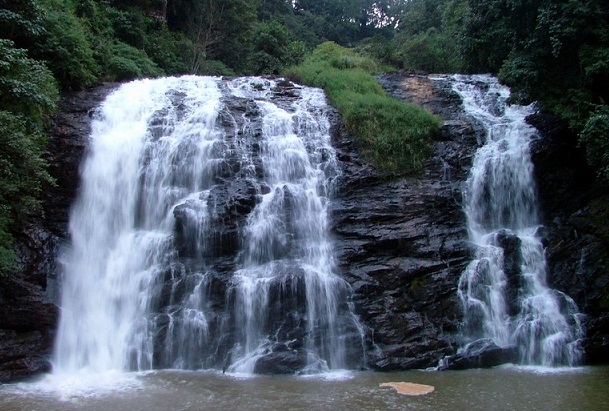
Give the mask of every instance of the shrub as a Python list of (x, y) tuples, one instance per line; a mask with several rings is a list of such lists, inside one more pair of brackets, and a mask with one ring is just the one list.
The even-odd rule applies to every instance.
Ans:
[(11, 233), (18, 228), (25, 218), (27, 213), (39, 207), (38, 197), (44, 184), (51, 184), (53, 180), (46, 171), (46, 163), (42, 158), (45, 140), (41, 132), (35, 128), (23, 117), (4, 111), (0, 111), (0, 275), (4, 275), (14, 267), (13, 239)]
[(594, 113), (587, 120), (583, 129), (580, 134), (580, 142), (586, 146), (587, 159), (589, 164), (597, 168), (598, 175), (600, 179), (609, 182), (609, 106), (603, 105), (598, 107)]
[(292, 41), (288, 32), (285, 26), (276, 20), (272, 20), (265, 23), (259, 23), (256, 27), (254, 34), (253, 51), (248, 59), (248, 68), (253, 72), (257, 74), (263, 74), (278, 73), (285, 67), (289, 65), (298, 63), (303, 58), (305, 46), (303, 42)]
[(421, 108), (412, 104), (405, 104), (387, 95), (372, 75), (380, 66), (370, 58), (358, 55), (333, 43), (322, 43), (303, 64), (289, 69), (284, 74), (294, 81), (322, 88), (326, 91), (329, 100), (342, 114), (347, 128), (354, 137), (363, 154), (372, 162), (378, 170), (388, 175), (412, 174), (420, 171), (429, 153), (431, 137), (439, 131), (439, 120)]
[(42, 63), (27, 57), (27, 50), (14, 48), (12, 40), (0, 39), (0, 275), (4, 275), (13, 269), (15, 258), (12, 233), (17, 230), (28, 212), (38, 207), (39, 203), (37, 199), (43, 185), (54, 182), (46, 171), (46, 162), (42, 159), (45, 143), (43, 132), (43, 125), (47, 116), (54, 112), (58, 98), (58, 90), (52, 74)]
[(107, 45), (104, 51), (107, 53), (103, 68), (107, 80), (112, 81), (121, 81), (144, 77), (154, 77), (162, 75), (163, 71), (142, 51), (124, 43), (116, 41)]
[(210, 75), (227, 76), (234, 76), (235, 74), (234, 70), (224, 64), (223, 62), (215, 60), (205, 60), (201, 62), (197, 73), (200, 74)]
[(58, 9), (50, 8), (44, 13), (43, 24), (47, 32), (42, 41), (35, 48), (33, 55), (38, 58), (46, 61), (48, 66), (63, 89), (79, 89), (93, 84), (98, 80), (99, 72), (99, 66), (95, 60), (93, 51), (80, 20), (70, 11), (64, 11), (59, 4)]
[(384, 70), (384, 67), (371, 57), (364, 56), (354, 51), (345, 48), (333, 42), (324, 42), (317, 47), (313, 52), (308, 61), (312, 62), (316, 62), (336, 68), (343, 69), (359, 68), (371, 74), (377, 74)]
[(189, 72), (189, 66), (193, 56), (192, 51), (194, 47), (191, 41), (182, 33), (170, 31), (164, 24), (159, 28), (155, 21), (149, 21), (147, 27), (147, 34), (144, 40), (144, 49), (147, 56), (151, 59), (167, 74), (183, 74)]
[(395, 42), (397, 49), (395, 53), (396, 60), (400, 61), (401, 66), (406, 69), (421, 70), (428, 72), (453, 72), (459, 70), (457, 59), (454, 55), (450, 47), (450, 39), (444, 34), (433, 28), (429, 28), (426, 32), (419, 33), (415, 35), (404, 35), (396, 36)]

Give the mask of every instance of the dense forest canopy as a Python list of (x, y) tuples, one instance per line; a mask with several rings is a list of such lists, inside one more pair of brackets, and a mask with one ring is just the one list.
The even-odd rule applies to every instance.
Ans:
[(492, 72), (513, 89), (513, 97), (520, 102), (537, 101), (540, 106), (562, 117), (579, 136), (587, 150), (589, 162), (597, 168), (600, 178), (609, 180), (609, 40), (609, 2), (604, 0), (161, 0), (0, 0), (0, 274), (13, 268), (12, 238), (28, 211), (36, 208), (38, 195), (44, 185), (52, 183), (43, 160), (46, 118), (54, 112), (60, 91), (82, 89), (101, 81), (120, 81), (143, 77), (191, 73), (220, 75), (281, 73), (288, 67), (313, 62), (309, 57), (318, 45), (330, 41), (397, 68), (430, 72)]

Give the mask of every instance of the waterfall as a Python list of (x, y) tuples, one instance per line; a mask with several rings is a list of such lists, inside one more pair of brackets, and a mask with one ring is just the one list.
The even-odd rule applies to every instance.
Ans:
[(287, 85), (261, 78), (226, 79), (188, 76), (131, 82), (120, 87), (106, 99), (93, 120), (89, 152), (83, 166), (81, 188), (70, 215), (71, 243), (59, 259), (62, 265), (61, 315), (54, 355), (54, 372), (146, 370), (160, 368), (213, 368), (236, 372), (319, 372), (357, 366), (363, 355), (360, 326), (349, 305), (350, 287), (337, 274), (328, 227), (328, 206), (339, 169), (331, 143), (325, 98), (321, 90)]
[(452, 89), (461, 96), (465, 111), (483, 126), (486, 136), (475, 156), (464, 195), (464, 201), (470, 239), (476, 248), (475, 257), (460, 277), (458, 292), (464, 311), (464, 338), (469, 342), (484, 338), (490, 339), (499, 347), (518, 346), (519, 361), (524, 364), (549, 366), (577, 364), (582, 354), (580, 344), (583, 332), (576, 304), (568, 295), (548, 287), (546, 280), (547, 270), (544, 249), (541, 238), (533, 169), (529, 149), (530, 142), (536, 135), (536, 130), (525, 122), (525, 118), (533, 112), (534, 108), (508, 104), (509, 90), (491, 76), (479, 75), (475, 76), (454, 76)]

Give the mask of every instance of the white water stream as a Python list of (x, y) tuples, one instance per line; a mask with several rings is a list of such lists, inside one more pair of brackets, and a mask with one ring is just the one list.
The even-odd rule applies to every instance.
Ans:
[(530, 143), (537, 131), (524, 120), (535, 108), (508, 104), (509, 90), (491, 76), (453, 76), (453, 88), (462, 98), (465, 111), (480, 123), (486, 131), (486, 139), (475, 155), (464, 198), (470, 239), (476, 247), (476, 256), (462, 275), (459, 284), (459, 294), (465, 313), (465, 336), (468, 341), (489, 337), (499, 347), (518, 346), (521, 363), (549, 366), (578, 364), (581, 356), (580, 340), (583, 336), (578, 310), (573, 300), (565, 294), (548, 287), (546, 279), (547, 271), (543, 244), (538, 234), (540, 228), (533, 171), (529, 148)]
[[(82, 170), (82, 188), (70, 216), (71, 245), (60, 258), (64, 268), (62, 282), (61, 315), (54, 357), (54, 374), (68, 374), (83, 370), (95, 372), (141, 370), (156, 368), (220, 368), (237, 373), (253, 373), (256, 361), (280, 347), (304, 353), (306, 366), (301, 372), (318, 372), (347, 367), (345, 333), (357, 329), (357, 321), (346, 307), (350, 287), (334, 273), (335, 264), (327, 228), (327, 209), (332, 182), (339, 172), (330, 140), (325, 98), (321, 90), (301, 88), (299, 98), (285, 99), (280, 107), (270, 99), (275, 82), (252, 78), (228, 81), (203, 76), (137, 81), (123, 85), (107, 98), (94, 121), (89, 154)], [(239, 232), (239, 251), (226, 289), (226, 308), (211, 307), (210, 290), (219, 274), (208, 262), (214, 238), (212, 224), (219, 212), (211, 194), (232, 166), (252, 188), (255, 203)], [(240, 119), (231, 118), (236, 128), (230, 134), (219, 124), (225, 98), (244, 100), (263, 117), (260, 131), (245, 112)], [(304, 334), (286, 340), (283, 317), (303, 326)], [(180, 235), (187, 240), (188, 258), (182, 258), (176, 235), (176, 215), (181, 219)]]

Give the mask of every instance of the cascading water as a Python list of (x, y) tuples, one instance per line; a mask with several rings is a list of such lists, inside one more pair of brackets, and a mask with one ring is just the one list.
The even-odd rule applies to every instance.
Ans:
[(464, 311), (464, 335), (468, 343), (483, 338), (490, 339), (499, 347), (518, 346), (519, 361), (524, 364), (549, 366), (578, 364), (582, 353), (579, 343), (583, 333), (576, 305), (570, 297), (547, 286), (544, 248), (538, 233), (540, 229), (532, 164), (529, 149), (530, 142), (537, 132), (524, 121), (533, 112), (533, 108), (507, 104), (510, 91), (490, 75), (468, 76), (454, 76), (453, 88), (462, 98), (465, 111), (483, 125), (486, 132), (486, 139), (476, 153), (464, 197), (470, 239), (476, 247), (476, 256), (463, 273), (458, 288)]
[(122, 86), (107, 98), (94, 121), (89, 155), (83, 167), (81, 191), (70, 216), (71, 245), (60, 259), (64, 267), (60, 321), (54, 359), (55, 372), (123, 370), (145, 370), (155, 368), (219, 368), (235, 372), (316, 372), (356, 366), (362, 357), (360, 328), (348, 304), (350, 286), (336, 275), (326, 211), (334, 180), (340, 174), (330, 140), (325, 97), (319, 89), (295, 88), (281, 95), (276, 82), (257, 78), (227, 80), (205, 77), (183, 77), (136, 81)]

